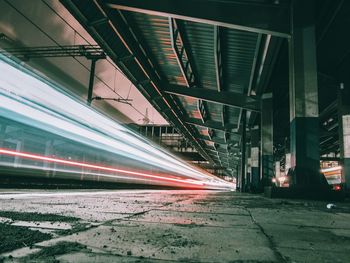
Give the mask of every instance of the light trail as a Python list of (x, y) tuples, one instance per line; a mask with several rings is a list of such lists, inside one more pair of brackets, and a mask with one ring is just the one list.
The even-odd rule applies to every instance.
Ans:
[[(44, 197), (60, 197), (83, 196), (97, 196), (101, 195), (105, 197), (108, 195), (114, 195), (117, 193), (122, 196), (125, 194), (141, 194), (150, 193), (159, 194), (160, 192), (164, 193), (168, 193), (168, 190), (139, 190), (141, 189), (135, 190), (136, 189), (130, 190), (119, 189), (117, 190), (102, 190), (94, 189), (93, 191), (89, 190), (81, 189), (77, 189), (72, 192), (69, 190), (65, 190), (63, 189), (58, 192), (56, 191), (45, 190), (45, 191), (36, 190), (33, 192), (29, 192), (27, 189), (26, 192), (21, 192), (17, 190), (9, 192), (0, 192), (0, 199), (4, 200), (5, 199), (22, 199)], [(172, 192), (172, 194), (189, 194), (184, 190), (176, 190), (176, 192)], [(207, 190), (193, 190), (195, 191), (199, 191), (200, 194), (210, 193), (210, 190), (206, 191)]]
[(62, 159), (55, 158), (28, 153), (14, 151), (2, 148), (0, 148), (0, 154), (4, 155), (15, 156), (24, 158), (37, 160), (51, 162), (73, 166), (76, 166), (84, 168), (88, 168), (113, 172), (137, 176), (141, 176), (150, 178), (154, 179), (158, 179), (167, 181), (178, 182), (185, 184), (204, 185), (204, 183), (199, 181), (191, 180), (184, 180), (148, 174), (146, 173), (137, 172), (110, 167), (78, 162), (74, 161), (69, 161)]
[(157, 166), (160, 168), (168, 167), (170, 171), (176, 171), (179, 173), (186, 173), (196, 178), (200, 178), (204, 179), (208, 176), (213, 176), (203, 171), (201, 171), (181, 161), (175, 156), (157, 148), (150, 142), (124, 127), (119, 123), (110, 119), (79, 101), (78, 101), (70, 95), (54, 87), (54, 85), (41, 77), (35, 75), (27, 69), (15, 63), (11, 60), (5, 57), (0, 57), (0, 71), (4, 73), (0, 80), (0, 91), (4, 96), (0, 97), (0, 109), (3, 108), (3, 114), (8, 115), (20, 122), (30, 123), (30, 125), (86, 144), (94, 145), (112, 152), (118, 151), (120, 154), (138, 161)]
[[(129, 176), (112, 175), (95, 172), (85, 171), (70, 170), (66, 169), (54, 168), (55, 169), (45, 167), (41, 167), (33, 165), (22, 164), (21, 163), (20, 168), (30, 169), (33, 170), (38, 170), (46, 172), (53, 172), (58, 173), (73, 174), (85, 177), (90, 175), (94, 176), (105, 177), (115, 179), (119, 179), (131, 181), (139, 181), (147, 184), (147, 182), (150, 183), (149, 179), (143, 178), (127, 177)], [(0, 162), (0, 168), (1, 166), (8, 167), (13, 167), (14, 165), (13, 163), (5, 162)], [(132, 183), (134, 182), (129, 182)]]
[[(111, 153), (116, 158), (123, 156), (144, 166), (141, 170), (152, 170), (152, 173), (143, 173), (95, 164), (83, 163), (50, 157), (45, 154), (39, 155), (2, 148), (2, 154), (51, 162), (94, 169), (99, 169), (106, 172), (121, 173), (125, 175), (134, 176), (169, 182), (201, 186), (205, 184), (216, 188), (229, 189), (233, 185), (179, 159), (175, 156), (156, 146), (151, 142), (92, 108), (65, 92), (56, 85), (25, 67), (6, 57), (0, 55), (0, 70), (3, 74), (0, 79), (0, 116), (11, 120), (64, 138), (89, 147)], [(162, 171), (163, 176), (152, 174), (154, 169)], [(176, 179), (180, 177), (189, 179)]]

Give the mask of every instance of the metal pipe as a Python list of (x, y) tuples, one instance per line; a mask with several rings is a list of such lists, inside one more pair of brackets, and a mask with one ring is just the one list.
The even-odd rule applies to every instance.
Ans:
[(245, 192), (245, 184), (246, 166), (245, 168), (246, 160), (246, 119), (246, 110), (243, 110), (242, 113), (242, 131), (241, 150), (241, 186), (240, 190), (241, 192)]

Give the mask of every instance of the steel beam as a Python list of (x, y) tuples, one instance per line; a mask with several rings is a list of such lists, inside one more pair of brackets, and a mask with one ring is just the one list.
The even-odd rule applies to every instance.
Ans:
[(212, 138), (216, 137), (216, 131), (215, 133), (214, 129), (212, 129), (208, 127), (207, 126), (208, 135), (211, 140)]
[(182, 159), (186, 161), (205, 161), (205, 160), (199, 153), (195, 152), (180, 152), (172, 151), (174, 154), (178, 156)]
[[(192, 60), (191, 55), (188, 49), (188, 45), (181, 26), (179, 22), (175, 19), (169, 17), (169, 26), (171, 41), (172, 48), (181, 71), (187, 87), (191, 87), (193, 86), (200, 87), (198, 76), (194, 67), (193, 58)], [(197, 100), (197, 107), (202, 119), (203, 123), (209, 119), (209, 115), (208, 110), (205, 104), (202, 100)]]
[(176, 19), (170, 18), (170, 16), (168, 20), (169, 22), (169, 28), (172, 48), (173, 50), (181, 71), (187, 86), (188, 87), (194, 86), (195, 80), (196, 82), (195, 76), (193, 72), (192, 63), (191, 63), (187, 48), (184, 43), (182, 31), (181, 30)]
[[(118, 66), (130, 80), (151, 103), (154, 107), (160, 111), (164, 118), (168, 120), (171, 124), (179, 128), (184, 136), (193, 143), (193, 145), (207, 160), (212, 161), (209, 155), (203, 150), (203, 146), (200, 141), (196, 139), (197, 134), (193, 128), (182, 121), (182, 113), (171, 97), (161, 92), (163, 84), (149, 59), (149, 57), (125, 18), (121, 12), (107, 8), (102, 1), (89, 1), (87, 2), (79, 0), (59, 0), (73, 15)], [(109, 22), (91, 26), (90, 22), (99, 20), (105, 18)], [(151, 98), (158, 98), (156, 101)]]
[(278, 4), (255, 3), (251, 1), (217, 1), (185, 0), (178, 0), (175, 2), (171, 0), (161, 0), (163, 1), (153, 0), (142, 1), (136, 0), (103, 0), (107, 5), (112, 8), (134, 12), (138, 12), (153, 15), (168, 17), (202, 23), (205, 23), (235, 29), (265, 34), (269, 34), (281, 37), (289, 37), (290, 33), (290, 22), (289, 17), (290, 9), (288, 4)]
[(214, 90), (208, 89), (187, 88), (182, 86), (176, 85), (170, 85), (166, 87), (162, 90), (166, 93), (175, 95), (182, 96), (190, 97), (204, 100), (206, 101), (229, 106), (234, 107), (242, 108), (251, 111), (255, 111), (260, 112), (260, 100), (240, 93), (223, 91), (219, 92)]
[[(253, 62), (251, 68), (249, 82), (248, 87), (247, 96), (250, 96), (252, 92), (253, 88), (253, 83), (256, 73), (256, 67), (260, 49), (260, 47), (262, 39), (262, 35), (260, 33), (257, 38), (255, 49)], [(271, 36), (267, 36), (266, 39), (267, 39), (265, 44), (264, 53), (262, 56), (263, 57), (261, 62), (259, 71), (257, 79), (257, 85), (259, 85), (260, 79), (266, 56), (267, 51), (269, 46), (269, 39), (271, 39)], [(243, 109), (240, 109), (238, 127), (236, 128), (239, 128), (241, 122), (242, 112)], [(248, 127), (249, 125), (250, 120), (254, 115), (258, 115), (253, 113), (249, 115), (248, 123)]]
[(204, 148), (209, 151), (217, 154), (218, 158), (220, 158), (219, 155), (220, 154), (224, 154), (225, 155), (228, 153), (225, 151), (221, 151), (217, 149), (213, 149), (206, 147)]
[(216, 143), (220, 145), (230, 145), (235, 143), (240, 140), (240, 135), (236, 134), (233, 134), (236, 136), (236, 140), (232, 140), (226, 141), (224, 139), (214, 138), (216, 137), (212, 138), (204, 136), (199, 137), (200, 140), (208, 141), (211, 142)]
[(226, 167), (218, 166), (210, 164), (197, 164), (198, 166), (199, 167), (203, 169), (226, 169)]
[(93, 99), (93, 89), (95, 73), (95, 67), (97, 60), (106, 58), (106, 55), (102, 48), (97, 45), (67, 45), (65, 46), (50, 46), (34, 47), (30, 47), (10, 48), (0, 52), (0, 54), (15, 56), (16, 57), (23, 60), (28, 60), (34, 58), (42, 58), (73, 57), (85, 57), (91, 61), (91, 63), (88, 92), (87, 103), (90, 106)]
[(224, 164), (226, 165), (228, 169), (234, 169), (234, 168), (238, 163), (239, 165), (239, 162), (234, 160), (229, 160), (231, 161), (223, 161), (223, 165)]
[(200, 114), (202, 122), (205, 123), (208, 119), (209, 121), (210, 117), (206, 104), (201, 100), (197, 100), (197, 108)]
[(231, 133), (238, 134), (236, 128), (236, 124), (226, 124), (226, 126), (222, 126), (221, 122), (212, 121), (208, 121), (204, 123), (200, 120), (195, 118), (186, 118), (185, 121), (186, 123), (197, 126), (208, 128), (225, 132)]
[(222, 163), (228, 166), (226, 167), (230, 167), (227, 169), (234, 169), (234, 166), (235, 168), (238, 164), (238, 162), (234, 162), (226, 163), (228, 162), (224, 162)]
[[(223, 90), (223, 66), (222, 55), (221, 34), (221, 30), (219, 26), (214, 26), (214, 51), (215, 69), (216, 73), (217, 91), (220, 92)], [(222, 108), (221, 119), (222, 117), (222, 125), (225, 126), (226, 122), (226, 105), (223, 105)], [(224, 138), (225, 142), (227, 140), (226, 135), (226, 133), (224, 133)]]
[[(181, 26), (176, 19), (169, 17), (168, 22), (169, 20), (169, 28), (172, 48), (181, 71), (187, 87), (191, 87), (194, 86), (199, 87), (199, 81), (197, 73), (194, 69), (194, 65), (192, 61), (191, 55), (188, 49), (187, 41), (184, 36), (183, 31)], [(201, 100), (197, 100), (197, 108), (201, 118), (202, 122), (205, 123), (209, 118), (209, 113), (206, 104)]]
[(12, 55), (17, 57), (23, 60), (27, 60), (33, 58), (61, 57), (85, 57), (92, 60), (105, 59), (106, 55), (103, 50), (97, 45), (67, 45), (63, 46), (53, 46), (31, 47), (10, 48), (0, 51), (0, 54), (8, 55)]
[(222, 81), (223, 79), (223, 74), (222, 57), (221, 52), (222, 54), (221, 40), (221, 36), (220, 38), (221, 32), (220, 27), (216, 26), (214, 26), (214, 53), (215, 67), (216, 73), (217, 89), (219, 92), (222, 91), (223, 87)]
[[(222, 121), (222, 125), (225, 127), (227, 125), (226, 120), (226, 116), (227, 118), (226, 113), (226, 107), (228, 106), (223, 105), (222, 108), (222, 115), (221, 113)], [(227, 135), (228, 134), (224, 133), (224, 140), (227, 141)]]
[[(213, 142), (212, 140), (215, 136), (216, 132), (215, 133), (214, 129), (212, 129), (208, 127), (207, 128), (208, 132), (208, 136), (210, 140), (208, 141)], [(217, 153), (216, 152), (216, 156), (215, 156), (218, 160), (220, 163), (220, 165), (222, 165), (221, 163), (221, 159), (219, 157)], [(216, 144), (214, 141), (214, 147), (216, 151)], [(196, 121), (198, 120), (194, 119), (192, 120)], [(202, 127), (203, 126), (197, 125), (198, 126)], [(197, 123), (200, 124), (200, 122)]]

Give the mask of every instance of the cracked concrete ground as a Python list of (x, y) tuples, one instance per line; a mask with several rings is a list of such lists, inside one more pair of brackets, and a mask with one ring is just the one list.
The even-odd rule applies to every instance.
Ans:
[[(121, 190), (116, 191), (68, 190), (53, 191), (23, 190), (0, 190), (0, 223), (26, 227), (30, 229), (50, 234), (51, 238), (28, 246), (24, 241), (17, 250), (5, 252), (1, 255), (3, 262), (179, 262), (350, 262), (350, 203), (336, 203), (336, 209), (326, 209), (327, 202), (273, 199), (269, 199), (256, 195), (228, 192), (176, 190), (169, 191)], [(35, 214), (35, 221), (23, 220), (17, 212), (11, 219), (11, 213), (1, 213), (1, 211), (20, 212), (33, 212), (51, 215), (48, 221)], [(68, 220), (55, 219), (55, 215), (67, 216)]]

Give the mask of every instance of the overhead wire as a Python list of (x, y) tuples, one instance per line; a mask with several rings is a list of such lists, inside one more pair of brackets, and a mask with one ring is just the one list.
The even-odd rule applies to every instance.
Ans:
[[(75, 32), (75, 34), (79, 35), (87, 44), (92, 45), (94, 45), (90, 42), (81, 34), (69, 23), (68, 23), (66, 19), (65, 19), (50, 5), (44, 0), (40, 0), (54, 13), (69, 27)], [(116, 71), (120, 72), (123, 76), (127, 78), (123, 72), (112, 62), (109, 60), (107, 60), (110, 65), (114, 67)]]
[[(8, 5), (23, 17), (35, 27), (42, 33), (58, 46), (63, 47), (56, 40), (47, 33), (40, 27), (31, 19), (22, 12), (7, 0), (4, 0)], [(109, 89), (118, 96), (123, 99), (126, 99), (117, 92), (98, 76), (95, 73), (95, 77), (101, 82)], [(73, 57), (71, 57), (75, 60), (84, 68), (89, 72), (91, 70), (80, 61), (77, 58)], [(134, 110), (144, 117), (145, 117), (145, 115), (132, 105), (130, 105)], [(111, 65), (125, 76), (119, 69), (108, 60), (107, 60)], [(76, 33), (86, 41), (90, 44), (85, 38), (81, 36), (79, 32)], [(75, 32), (76, 30), (69, 25)], [(59, 18), (63, 19), (60, 15)], [(64, 20), (65, 24), (66, 23), (68, 22)], [(46, 5), (48, 4), (45, 1)]]

